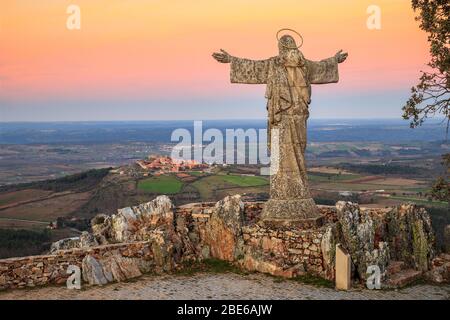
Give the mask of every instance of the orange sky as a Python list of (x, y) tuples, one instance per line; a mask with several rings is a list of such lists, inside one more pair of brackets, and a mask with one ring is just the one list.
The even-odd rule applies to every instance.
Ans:
[[(304, 36), (302, 51), (308, 59), (316, 60), (329, 57), (342, 48), (350, 53), (346, 63), (340, 66), (340, 83), (317, 91), (318, 93), (349, 95), (356, 92), (408, 91), (417, 81), (420, 71), (428, 60), (428, 45), (425, 34), (419, 28), (408, 0), (317, 0), (313, 1), (287, 0), (283, 1), (251, 0), (127, 0), (59, 0), (3, 0), (0, 15), (0, 100), (4, 105), (18, 102), (92, 100), (98, 101), (116, 99), (123, 101), (154, 99), (161, 101), (174, 99), (194, 101), (198, 99), (222, 99), (259, 96), (263, 90), (258, 86), (251, 88), (229, 84), (228, 67), (215, 62), (210, 56), (213, 50), (224, 48), (234, 55), (252, 58), (266, 58), (277, 54), (276, 30), (285, 27), (296, 29)], [(382, 8), (382, 29), (374, 31), (366, 28), (367, 7), (373, 3)], [(81, 30), (69, 31), (66, 26), (68, 4), (78, 4), (81, 9)], [(13, 110), (3, 110), (4, 115)]]

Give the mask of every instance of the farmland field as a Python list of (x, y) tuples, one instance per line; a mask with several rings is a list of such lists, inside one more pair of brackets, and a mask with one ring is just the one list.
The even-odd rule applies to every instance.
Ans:
[(192, 186), (196, 188), (198, 191), (202, 200), (214, 200), (214, 193), (216, 189), (221, 188), (221, 189), (226, 188), (233, 187), (234, 185), (224, 180), (222, 175), (213, 175), (215, 176), (210, 176), (202, 178), (192, 183)]
[(373, 180), (368, 180), (372, 177), (368, 177), (365, 179), (360, 179), (357, 181), (351, 181), (354, 183), (366, 183), (378, 185), (399, 186), (407, 187), (416, 186), (420, 186), (421, 182), (417, 180), (413, 179), (400, 178), (396, 177), (381, 177), (377, 176), (379, 177), (373, 177)]
[(241, 187), (258, 186), (267, 185), (269, 182), (267, 178), (255, 176), (251, 176), (231, 175), (227, 175), (222, 177), (223, 180)]
[(316, 182), (323, 182), (342, 181), (349, 181), (359, 179), (361, 176), (357, 174), (332, 174), (322, 173), (320, 174), (317, 173), (313, 174), (308, 174), (308, 177), (309, 181)]
[(3, 193), (5, 194), (0, 194), (0, 207), (9, 205), (22, 202), (23, 201), (29, 201), (35, 199), (39, 199), (44, 197), (47, 196), (53, 192), (49, 191), (32, 189), (25, 189), (25, 190)]
[(143, 180), (139, 181), (138, 185), (138, 189), (146, 192), (162, 194), (174, 194), (178, 193), (181, 189), (184, 184), (178, 180), (174, 175), (162, 175), (160, 176), (156, 176)]
[(24, 220), (5, 218), (0, 218), (0, 229), (18, 229), (37, 230), (42, 229), (48, 226), (48, 222), (40, 222), (34, 221)]
[(84, 192), (82, 193), (77, 193), (67, 194), (59, 197), (55, 197), (35, 202), (28, 203), (0, 211), (0, 218), (4, 218), (48, 222), (53, 221), (58, 217), (65, 216), (79, 208), (91, 198), (91, 192)]

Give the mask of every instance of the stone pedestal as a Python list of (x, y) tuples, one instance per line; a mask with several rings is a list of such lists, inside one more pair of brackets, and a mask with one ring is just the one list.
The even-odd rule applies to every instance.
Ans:
[(261, 216), (260, 222), (263, 226), (275, 228), (280, 227), (297, 227), (306, 229), (309, 228), (320, 227), (323, 223), (323, 217), (320, 213), (312, 197), (307, 199), (286, 200), (274, 199), (269, 199), (265, 204)]

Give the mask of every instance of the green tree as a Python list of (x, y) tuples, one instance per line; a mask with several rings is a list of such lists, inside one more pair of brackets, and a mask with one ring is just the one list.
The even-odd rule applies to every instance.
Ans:
[[(412, 128), (419, 126), (429, 117), (437, 115), (443, 116), (447, 123), (447, 138), (450, 122), (450, 36), (450, 2), (447, 0), (412, 0), (412, 7), (414, 11), (418, 13), (416, 20), (420, 21), (420, 28), (428, 34), (428, 40), (430, 44), (430, 50), (431, 60), (428, 64), (430, 71), (423, 71), (418, 84), (410, 90), (412, 94), (403, 109), (403, 118), (411, 121), (410, 124)], [(450, 180), (449, 176), (450, 164), (450, 154), (443, 155), (446, 174), (438, 179), (434, 184), (431, 193), (432, 197), (439, 200), (450, 202)]]
[(403, 118), (411, 121), (411, 127), (416, 127), (421, 125), (428, 117), (436, 115), (443, 115), (447, 122), (447, 132), (450, 121), (450, 74), (449, 76), (450, 62), (449, 35), (450, 33), (450, 2), (447, 0), (412, 0), (412, 7), (418, 14), (416, 20), (420, 21), (420, 28), (428, 33), (428, 40), (430, 44), (430, 48), (431, 60), (428, 64), (430, 71), (423, 71), (418, 84), (411, 89), (412, 95), (403, 108)]

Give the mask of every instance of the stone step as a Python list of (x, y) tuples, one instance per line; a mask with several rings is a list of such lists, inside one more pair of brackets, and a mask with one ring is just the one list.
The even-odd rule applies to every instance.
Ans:
[(391, 275), (388, 279), (387, 284), (388, 287), (399, 288), (399, 287), (403, 287), (421, 278), (423, 272), (412, 269), (408, 269), (406, 270), (401, 270), (401, 271)]
[(400, 272), (405, 268), (405, 263), (402, 261), (391, 261), (388, 266), (387, 268), (387, 272), (388, 276), (393, 275)]

